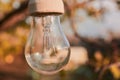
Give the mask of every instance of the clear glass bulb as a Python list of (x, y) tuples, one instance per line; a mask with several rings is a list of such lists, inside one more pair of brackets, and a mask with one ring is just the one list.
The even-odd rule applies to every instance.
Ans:
[(68, 63), (70, 55), (70, 46), (68, 41), (61, 28), (61, 26), (59, 16), (55, 16), (51, 15), (52, 16), (33, 16), (32, 19), (31, 26), (31, 30), (25, 49), (25, 56), (28, 63), (31, 68), (37, 72), (44, 74), (53, 74), (58, 72), (59, 71)]

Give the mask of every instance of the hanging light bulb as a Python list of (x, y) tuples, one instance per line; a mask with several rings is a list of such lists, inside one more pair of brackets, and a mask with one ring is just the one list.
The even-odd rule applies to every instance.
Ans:
[(27, 43), (25, 49), (25, 57), (30, 67), (37, 72), (44, 74), (53, 74), (58, 72), (63, 69), (64, 66), (68, 63), (70, 55), (70, 46), (68, 41), (61, 28), (62, 28), (60, 22), (59, 15), (52, 15), (54, 14), (48, 15), (43, 15), (41, 16), (37, 14), (38, 15), (32, 15), (31, 30)]

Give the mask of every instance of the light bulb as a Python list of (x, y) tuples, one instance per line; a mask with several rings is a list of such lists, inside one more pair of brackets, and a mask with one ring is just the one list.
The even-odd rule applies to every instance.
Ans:
[(49, 15), (51, 16), (32, 16), (31, 29), (31, 30), (25, 49), (25, 57), (30, 67), (34, 70), (39, 73), (46, 74), (53, 74), (58, 72), (63, 69), (64, 66), (68, 63), (70, 55), (70, 46), (68, 41), (61, 28), (61, 26), (59, 16)]

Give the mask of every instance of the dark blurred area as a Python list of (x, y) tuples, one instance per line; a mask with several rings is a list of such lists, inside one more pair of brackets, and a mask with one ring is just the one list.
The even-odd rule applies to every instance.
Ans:
[(48, 76), (39, 74), (33, 71), (28, 65), (25, 59), (24, 54), (24, 49), (27, 38), (29, 34), (30, 28), (30, 19), (28, 11), (28, 0), (0, 0), (0, 80), (120, 80), (120, 0), (62, 0), (64, 1), (65, 9), (65, 13), (61, 18), (61, 23), (63, 27), (65, 33), (71, 45), (71, 57), (69, 62), (67, 66), (63, 70), (58, 73), (54, 75)]

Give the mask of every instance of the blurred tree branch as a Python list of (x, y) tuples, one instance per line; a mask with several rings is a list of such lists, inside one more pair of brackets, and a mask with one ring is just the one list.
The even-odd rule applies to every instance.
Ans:
[(28, 1), (29, 0), (24, 1), (26, 2), (21, 3), (21, 4), (20, 8), (19, 8), (15, 10), (14, 10), (8, 14), (2, 19), (0, 21), (0, 31), (3, 30), (5, 30), (12, 27), (13, 26), (17, 23), (23, 20), (24, 20), (25, 17), (28, 13), (27, 9)]
[(68, 17), (70, 20), (71, 27), (74, 33), (74, 38), (77, 38), (73, 40), (77, 40), (74, 42), (78, 42), (82, 39), (84, 38), (80, 38), (82, 37), (78, 34), (76, 27), (77, 27), (75, 24), (75, 18), (74, 20), (76, 10), (79, 8), (84, 8), (84, 7), (86, 3), (85, 1), (81, 3), (78, 3), (77, 0), (64, 0), (65, 10), (66, 8), (66, 13), (68, 16)]

